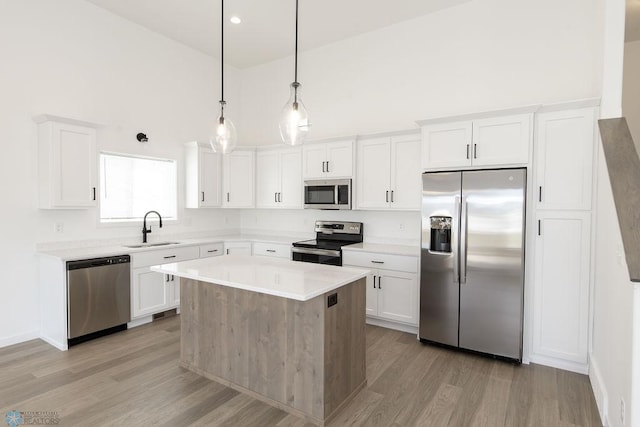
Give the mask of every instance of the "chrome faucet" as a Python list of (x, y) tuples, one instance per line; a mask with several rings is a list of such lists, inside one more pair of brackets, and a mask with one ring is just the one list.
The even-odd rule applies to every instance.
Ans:
[(158, 216), (159, 220), (159, 227), (162, 228), (162, 218), (160, 214), (156, 211), (152, 210), (153, 211), (148, 211), (144, 216), (143, 223), (143, 227), (142, 231), (143, 237), (143, 243), (147, 243), (147, 234), (152, 232), (150, 225), (148, 229), (147, 230), (146, 222), (147, 216), (152, 213), (154, 213)]

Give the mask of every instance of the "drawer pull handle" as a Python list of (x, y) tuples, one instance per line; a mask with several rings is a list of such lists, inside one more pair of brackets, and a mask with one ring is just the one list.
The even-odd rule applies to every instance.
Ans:
[(218, 252), (218, 249), (212, 249), (214, 250), (209, 250), (206, 252), (211, 253)]
[(378, 264), (384, 264), (384, 262), (382, 261), (376, 261), (372, 260), (371, 263)]
[(276, 253), (275, 252), (277, 251), (272, 249), (267, 249), (266, 252)]
[(162, 258), (167, 259), (176, 258), (176, 255), (173, 255), (169, 256), (165, 256)]

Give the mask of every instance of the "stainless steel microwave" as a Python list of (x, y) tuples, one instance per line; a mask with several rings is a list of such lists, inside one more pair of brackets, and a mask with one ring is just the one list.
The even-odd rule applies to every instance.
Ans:
[(304, 182), (304, 209), (325, 209), (334, 210), (351, 209), (351, 179), (330, 179), (328, 180), (308, 180)]

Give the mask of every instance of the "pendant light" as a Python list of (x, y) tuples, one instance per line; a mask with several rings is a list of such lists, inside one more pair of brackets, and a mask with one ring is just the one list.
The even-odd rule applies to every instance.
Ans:
[(237, 144), (237, 137), (235, 127), (232, 122), (228, 118), (224, 116), (224, 108), (226, 104), (224, 100), (224, 0), (221, 0), (221, 87), (220, 114), (215, 123), (214, 134), (209, 141), (214, 152), (223, 154), (227, 154), (233, 151)]
[(298, 55), (298, 0), (296, 0), (295, 12), (296, 14), (295, 25), (294, 81), (290, 86), (290, 97), (282, 111), (279, 126), (281, 137), (285, 144), (294, 146), (302, 143), (307, 135), (310, 126), (307, 111), (301, 99), (301, 84), (297, 81)]

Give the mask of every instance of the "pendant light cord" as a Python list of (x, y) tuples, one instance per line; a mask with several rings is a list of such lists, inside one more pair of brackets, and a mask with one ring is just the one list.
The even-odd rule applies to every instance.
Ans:
[(296, 7), (295, 14), (296, 12), (295, 23), (295, 55), (294, 62), (295, 60), (294, 73), (294, 81), (297, 82), (297, 79), (298, 59), (298, 0), (296, 0)]
[(225, 101), (224, 100), (224, 0), (221, 0), (221, 101), (220, 99), (221, 107), (221, 117), (223, 117), (223, 110)]

